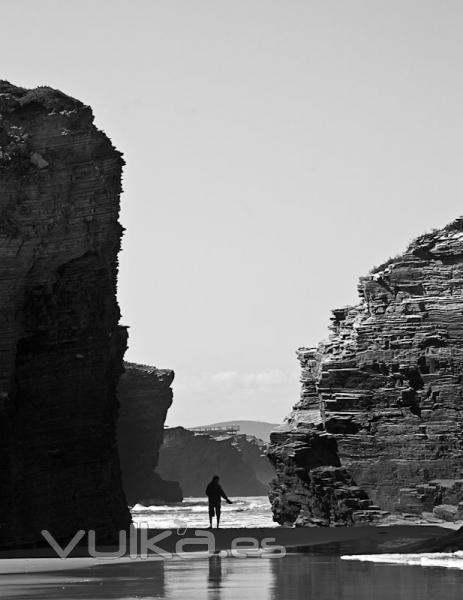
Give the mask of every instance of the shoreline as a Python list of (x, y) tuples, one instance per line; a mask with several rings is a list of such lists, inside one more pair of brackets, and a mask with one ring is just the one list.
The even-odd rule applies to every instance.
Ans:
[[(220, 553), (223, 557), (236, 548), (243, 552), (249, 551), (249, 555), (262, 553), (265, 548), (267, 557), (272, 549), (284, 548), (286, 553), (303, 553), (318, 552), (334, 554), (385, 553), (404, 548), (412, 544), (431, 543), (445, 536), (447, 528), (431, 525), (392, 525), (388, 526), (365, 526), (326, 528), (319, 527), (307, 528), (233, 528), (205, 529), (191, 528), (179, 531), (166, 529), (135, 530), (136, 536), (131, 538), (132, 544), (127, 543), (127, 547), (112, 545), (97, 545), (93, 550), (86, 545), (80, 544), (73, 549), (66, 558), (60, 558), (52, 547), (31, 548), (0, 551), (0, 574), (9, 573), (8, 568), (23, 563), (35, 569), (40, 565), (52, 570), (66, 568), (67, 560), (88, 561), (98, 564), (108, 561), (114, 563), (115, 561), (170, 560), (180, 554), (191, 554), (198, 553), (204, 556)], [(156, 550), (151, 550), (148, 541), (153, 540)]]

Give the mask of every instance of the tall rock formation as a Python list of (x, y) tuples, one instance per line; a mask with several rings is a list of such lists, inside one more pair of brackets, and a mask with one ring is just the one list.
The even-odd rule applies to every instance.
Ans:
[(105, 134), (94, 126), (91, 108), (57, 90), (45, 87), (28, 90), (0, 81), (0, 541), (0, 546), (23, 546), (41, 541), (40, 530), (47, 529), (59, 540), (67, 539), (80, 529), (95, 529), (98, 541), (113, 539), (119, 529), (129, 527), (130, 517), (122, 489), (115, 433), (117, 409), (116, 388), (126, 344), (126, 330), (118, 326), (119, 310), (116, 299), (117, 261), (122, 229), (118, 221), (122, 158)]
[(275, 520), (281, 523), (304, 525), (338, 525), (372, 520), (383, 515), (380, 510), (420, 513), (433, 510), (438, 515), (449, 510), (455, 515), (462, 509), (463, 490), (463, 217), (443, 228), (426, 234), (413, 241), (405, 252), (376, 268), (359, 282), (360, 304), (333, 311), (330, 338), (315, 348), (301, 348), (298, 352), (302, 370), (301, 398), (284, 425), (272, 433), (269, 455), (277, 470), (271, 495)]
[[(236, 437), (247, 437), (225, 435), (218, 437), (180, 427), (166, 429), (164, 435), (164, 442), (159, 455), (158, 472), (162, 477), (179, 481), (180, 485), (185, 496), (204, 496), (205, 489), (214, 474), (218, 474), (227, 494), (237, 496), (251, 496), (264, 495), (268, 493), (268, 486), (259, 480), (252, 464), (247, 462), (248, 447), (245, 454), (236, 442)], [(246, 444), (242, 441), (243, 446), (250, 445), (251, 441)]]
[(152, 504), (159, 501), (170, 502), (178, 502), (183, 499), (182, 492), (177, 481), (165, 481), (154, 471), (158, 462), (159, 451), (163, 441), (164, 425), (168, 410), (172, 403), (173, 395), (171, 384), (174, 378), (174, 372), (170, 370), (162, 370), (150, 366), (131, 363), (125, 363), (125, 371), (119, 382), (118, 395), (120, 403), (120, 410), (117, 428), (117, 433), (123, 480), (123, 486), (129, 504), (133, 506), (137, 503)]

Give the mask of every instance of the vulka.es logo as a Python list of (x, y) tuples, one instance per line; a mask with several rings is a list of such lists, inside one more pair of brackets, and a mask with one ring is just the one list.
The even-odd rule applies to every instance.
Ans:
[[(44, 530), (40, 533), (60, 559), (67, 559), (87, 534), (87, 549), (90, 557), (104, 559), (115, 559), (127, 556), (133, 560), (146, 559), (155, 557), (166, 560), (177, 558), (185, 560), (201, 557), (208, 557), (216, 554), (216, 542), (214, 532), (207, 530), (194, 530), (194, 536), (183, 537), (175, 542), (175, 552), (170, 552), (158, 545), (174, 534), (171, 530), (166, 530), (149, 537), (149, 527), (134, 528), (132, 525), (129, 532), (122, 529), (119, 533), (119, 540), (115, 550), (110, 552), (96, 550), (96, 534), (94, 530), (79, 530), (67, 544), (64, 548), (59, 544), (48, 530)], [(283, 558), (286, 554), (286, 550), (283, 546), (274, 544), (276, 538), (263, 538), (260, 543), (255, 537), (237, 537), (232, 540), (229, 550), (221, 550), (218, 554), (223, 557), (228, 556), (237, 558), (260, 557)], [(176, 531), (180, 535), (184, 535), (188, 531), (186, 526)]]

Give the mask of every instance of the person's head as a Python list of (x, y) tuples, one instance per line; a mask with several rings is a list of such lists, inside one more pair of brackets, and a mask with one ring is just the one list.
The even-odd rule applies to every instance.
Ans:
[(212, 479), (212, 481), (218, 483), (220, 478), (219, 477), (218, 475), (214, 475)]

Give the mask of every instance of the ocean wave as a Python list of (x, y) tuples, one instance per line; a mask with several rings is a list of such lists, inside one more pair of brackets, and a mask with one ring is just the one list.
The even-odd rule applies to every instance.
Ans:
[(147, 506), (141, 505), (135, 505), (130, 512), (135, 513), (147, 513), (151, 514), (154, 513), (167, 512), (172, 513), (192, 511), (192, 507), (184, 506), (178, 506), (156, 505)]
[(441, 553), (399, 554), (381, 554), (359, 555), (345, 555), (341, 556), (341, 560), (352, 560), (368, 562), (394, 564), (412, 566), (426, 566), (450, 568), (463, 570), (463, 550), (451, 553)]
[[(131, 510), (133, 522), (136, 527), (143, 527), (177, 529), (179, 525), (197, 528), (208, 526), (208, 502), (204, 497), (200, 498), (187, 497), (182, 503), (174, 503), (170, 504), (145, 506), (137, 503)], [(257, 527), (273, 527), (277, 524), (273, 522), (270, 504), (266, 496), (258, 497), (252, 497), (234, 497), (232, 504), (222, 503), (222, 516), (221, 523), (223, 527), (242, 527), (246, 528)]]

